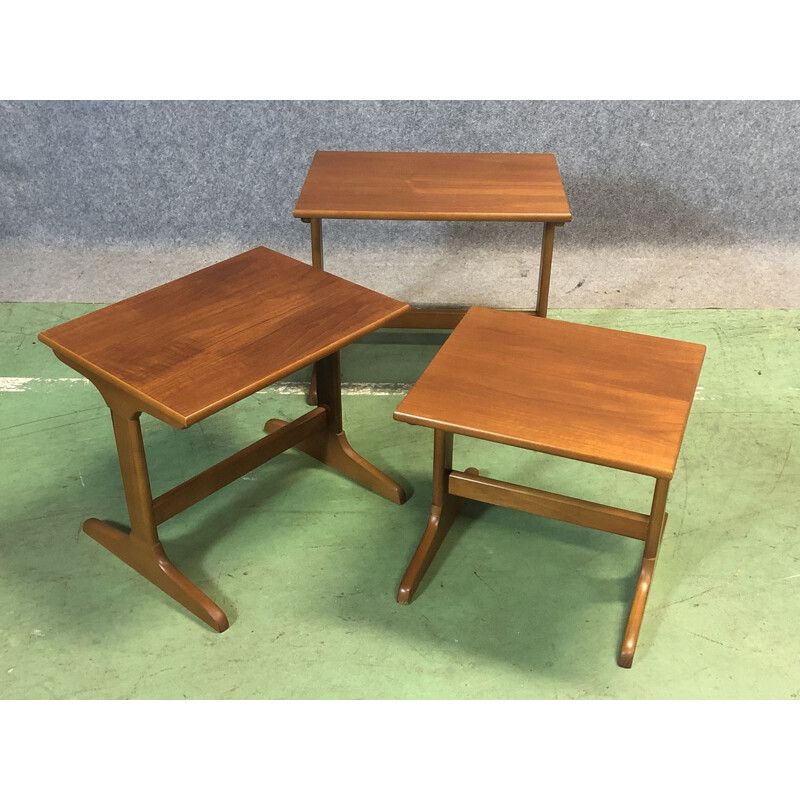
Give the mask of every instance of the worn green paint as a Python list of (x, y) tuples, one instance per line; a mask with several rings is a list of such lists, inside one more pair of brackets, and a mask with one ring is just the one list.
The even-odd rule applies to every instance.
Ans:
[[(800, 311), (722, 311), (584, 310), (553, 312), (559, 318), (706, 343), (708, 352), (668, 505), (669, 521), (632, 671), (617, 668), (616, 658), (638, 569), (641, 543), (508, 510), (467, 503), (413, 604), (403, 608), (394, 601), (397, 584), (424, 528), (430, 496), (431, 432), (391, 420), (400, 395), (345, 397), (345, 422), (352, 442), (366, 457), (401, 480), (413, 494), (406, 506), (395, 506), (295, 453), (287, 453), (161, 527), (165, 547), (177, 565), (226, 610), (232, 625), (217, 635), (79, 531), (83, 518), (94, 515), (124, 521), (125, 511), (107, 411), (95, 389), (81, 381), (35, 380), (0, 397), (0, 698), (787, 698), (800, 696), (800, 540), (797, 535), (799, 477)], [(303, 398), (267, 390), (181, 433), (149, 418), (142, 420), (156, 494), (256, 438), (265, 417), (302, 414)], [(459, 438), (456, 444), (456, 467), (475, 465), (494, 477), (647, 511), (652, 480), (638, 476)], [(36, 332), (94, 307), (74, 304), (0, 304), (0, 377), (76, 377), (36, 340)], [(430, 359), (443, 335), (385, 331), (345, 350), (343, 370), (346, 381), (412, 382)]]

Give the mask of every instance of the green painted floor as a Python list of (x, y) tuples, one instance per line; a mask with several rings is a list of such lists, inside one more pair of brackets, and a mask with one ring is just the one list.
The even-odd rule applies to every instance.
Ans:
[[(214, 633), (84, 534), (79, 529), (86, 516), (126, 520), (108, 412), (97, 392), (36, 341), (36, 333), (95, 305), (0, 304), (0, 698), (797, 698), (800, 694), (800, 544), (798, 520), (800, 369), (800, 311), (571, 310), (551, 313), (553, 317), (705, 343), (709, 348), (668, 504), (669, 520), (632, 671), (617, 667), (616, 659), (640, 562), (641, 543), (516, 512), (467, 503), (414, 602), (403, 608), (394, 601), (397, 584), (425, 526), (430, 498), (431, 431), (392, 421), (392, 411), (443, 340), (442, 334), (380, 332), (343, 353), (345, 425), (355, 449), (405, 484), (413, 495), (405, 506), (397, 507), (296, 453), (287, 453), (162, 526), (162, 539), (174, 563), (227, 611), (232, 627), (222, 635)], [(300, 415), (307, 407), (293, 387), (272, 387), (181, 433), (149, 417), (143, 420), (154, 492), (159, 493), (258, 437), (266, 417)], [(638, 476), (456, 437), (455, 467), (479, 466), (486, 475), (647, 512), (652, 481)]]

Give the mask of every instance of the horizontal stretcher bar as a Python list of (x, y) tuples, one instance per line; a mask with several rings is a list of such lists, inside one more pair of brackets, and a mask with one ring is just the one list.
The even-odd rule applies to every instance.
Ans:
[(471, 473), (453, 471), (449, 473), (448, 488), (449, 494), (514, 509), (586, 527), (605, 531), (645, 541), (649, 519), (648, 515), (495, 480)]
[(389, 328), (439, 329), (444, 330), (453, 329), (463, 317), (468, 309), (464, 308), (426, 309), (418, 309), (412, 308), (385, 323), (382, 327)]
[(271, 433), (201, 473), (154, 499), (153, 503), (157, 524), (162, 523), (302, 441), (312, 434), (324, 428), (327, 423), (327, 408), (317, 407), (306, 414), (288, 423), (278, 431)]
[[(412, 308), (382, 324), (382, 328), (434, 329), (451, 330), (457, 325), (467, 312), (468, 308)], [(534, 309), (514, 309), (526, 311), (534, 314)]]

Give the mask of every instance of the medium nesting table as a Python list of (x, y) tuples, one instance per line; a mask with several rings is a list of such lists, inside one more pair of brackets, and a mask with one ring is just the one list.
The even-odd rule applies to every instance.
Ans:
[[(462, 497), (520, 510), (645, 541), (642, 563), (618, 663), (625, 668), (631, 666), (666, 518), (665, 506), (705, 352), (703, 345), (541, 318), (522, 313), (472, 307), (395, 411), (394, 419), (434, 428), (433, 499), (427, 528), (401, 582), (397, 601), (408, 604), (457, 514)], [(656, 481), (649, 515), (533, 489), (481, 476), (476, 469), (453, 470), (453, 434), (463, 435), (651, 476)]]
[[(130, 534), (94, 518), (85, 521), (83, 530), (218, 632), (229, 627), (225, 613), (170, 562), (159, 539), (158, 525), (293, 446), (398, 504), (406, 501), (402, 487), (351, 449), (342, 427), (339, 351), (342, 347), (402, 314), (409, 306), (266, 248), (260, 247), (43, 332), (38, 336), (62, 361), (92, 381), (110, 409), (130, 522)], [(139, 416), (144, 412), (182, 430), (313, 362), (317, 365), (318, 402), (315, 408), (292, 422), (272, 420), (266, 423), (267, 436), (158, 497), (152, 497)]]

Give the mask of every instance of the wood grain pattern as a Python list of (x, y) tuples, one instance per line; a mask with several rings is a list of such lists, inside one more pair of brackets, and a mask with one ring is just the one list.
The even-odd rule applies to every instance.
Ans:
[(662, 478), (672, 478), (705, 351), (702, 345), (536, 317), (529, 314), (472, 307), (393, 415), (398, 420)]
[(572, 219), (555, 156), (551, 154), (370, 152), (316, 151), (294, 212), (300, 218), (414, 220), (567, 222)]
[(135, 398), (140, 409), (178, 428), (184, 428), (346, 345), (408, 309), (407, 305), (261, 246), (245, 253), (43, 332), (38, 337), (85, 374), (95, 376)]

